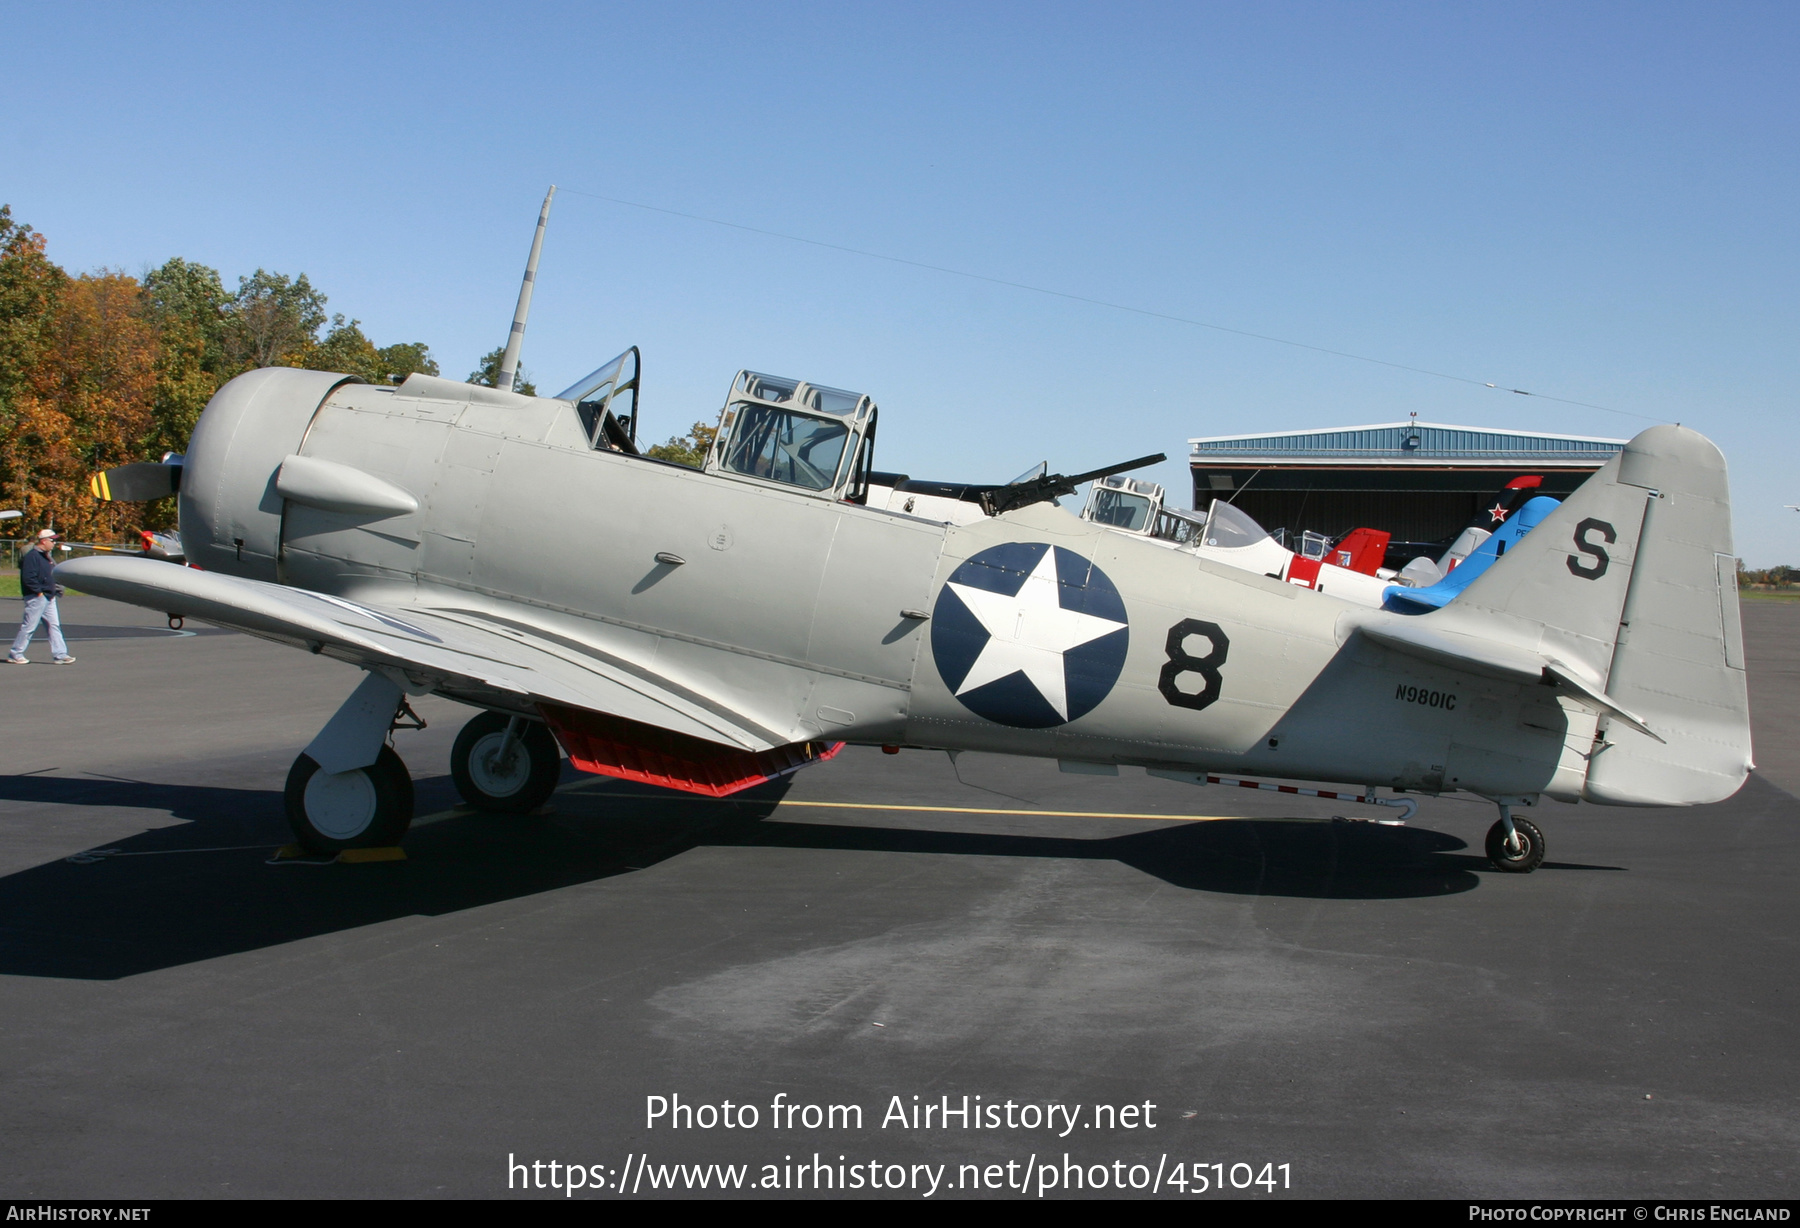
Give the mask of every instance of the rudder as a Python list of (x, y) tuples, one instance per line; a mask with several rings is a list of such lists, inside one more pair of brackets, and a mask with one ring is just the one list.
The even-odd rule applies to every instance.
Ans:
[(1702, 804), (1722, 800), (1737, 792), (1753, 763), (1726, 465), (1720, 450), (1698, 433), (1679, 427), (1656, 427), (1635, 438), (1622, 456), (1619, 482), (1655, 492), (1647, 499), (1641, 542), (1628, 589), (1607, 685), (1609, 693), (1636, 709), (1667, 742), (1666, 746), (1614, 722), (1593, 754), (1583, 795), (1586, 800), (1613, 805)]
[(1435, 627), (1511, 642), (1566, 664), (1618, 705), (1640, 717), (1663, 741), (1611, 719), (1591, 755), (1582, 796), (1588, 801), (1617, 805), (1693, 805), (1721, 800), (1739, 789), (1750, 766), (1750, 738), (1725, 460), (1715, 445), (1696, 432), (1677, 426), (1658, 426), (1641, 433), (1453, 603), (1429, 617)]

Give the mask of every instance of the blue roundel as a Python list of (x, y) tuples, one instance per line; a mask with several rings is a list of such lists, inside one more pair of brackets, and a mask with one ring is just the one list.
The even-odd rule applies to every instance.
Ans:
[(940, 676), (960, 702), (975, 714), (1010, 727), (1043, 728), (1062, 724), (1088, 713), (1106, 697), (1120, 676), (1129, 643), (1125, 606), (1114, 584), (1099, 568), (1072, 551), (1042, 543), (1009, 543), (984, 549), (957, 568), (939, 592), (931, 624), (931, 647)]

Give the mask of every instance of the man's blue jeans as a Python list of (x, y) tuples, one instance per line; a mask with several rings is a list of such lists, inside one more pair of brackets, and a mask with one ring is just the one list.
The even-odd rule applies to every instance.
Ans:
[(12, 643), (11, 654), (14, 659), (23, 657), (33, 634), (41, 621), (47, 624), (50, 646), (53, 657), (60, 658), (70, 655), (61, 631), (59, 614), (56, 599), (39, 594), (26, 596), (23, 616), (19, 630)]

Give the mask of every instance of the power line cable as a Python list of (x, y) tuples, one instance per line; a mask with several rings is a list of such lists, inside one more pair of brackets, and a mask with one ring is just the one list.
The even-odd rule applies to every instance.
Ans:
[(1195, 327), (1512, 394), (1655, 422), (1668, 422), (1664, 418), (1522, 389), (1486, 381), (1158, 311), (891, 255), (610, 196), (563, 187), (558, 191), (632, 208), (891, 263)]

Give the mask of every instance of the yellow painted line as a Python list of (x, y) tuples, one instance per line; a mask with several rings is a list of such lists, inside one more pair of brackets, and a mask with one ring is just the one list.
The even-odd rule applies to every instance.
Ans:
[[(774, 808), (809, 808), (833, 810), (1030, 817), (1060, 817), (1191, 823), (1241, 820), (1254, 817), (1260, 821), (1278, 821), (1275, 816), (1221, 815), (1195, 815), (1125, 812), (1103, 812), (906, 804), (863, 803), (795, 800), (781, 800), (773, 803)], [(713, 797), (702, 794), (671, 792), (661, 794), (617, 793), (609, 796), (625, 800), (641, 800), (677, 803), (707, 803), (741, 805), (771, 805), (769, 801), (737, 797)], [(456, 817), (481, 813), (461, 805), (415, 819), (411, 825), (414, 829)], [(557, 787), (556, 794), (577, 792), (611, 784), (615, 777), (594, 776)], [(1289, 817), (1285, 821), (1318, 822), (1323, 820)]]
[[(776, 808), (795, 807), (831, 809), (1039, 817), (1067, 817), (1184, 822), (1227, 821), (1245, 816), (1202, 816), (1171, 814), (991, 808), (788, 800), (774, 802)], [(768, 805), (766, 801), (735, 797), (716, 798), (701, 794), (615, 794), (616, 797), (638, 800), (695, 801), (747, 805)], [(561, 788), (559, 792), (585, 788), (611, 778), (603, 778), (599, 781), (580, 781)]]
[[(1061, 817), (1178, 822), (1233, 821), (1247, 816), (1203, 816), (1172, 814), (991, 808), (788, 800), (775, 803), (776, 808), (798, 808), (1035, 817)], [(766, 801), (731, 797), (717, 798), (701, 794), (622, 794), (611, 795), (620, 799), (674, 802), (700, 802), (741, 805), (769, 805)], [(459, 806), (413, 820), (412, 827), (416, 828), (459, 816), (478, 812)], [(557, 794), (589, 788), (612, 778), (603, 778), (599, 781), (582, 781), (559, 787)]]
[[(832, 809), (1039, 817), (1068, 817), (1181, 822), (1224, 821), (1242, 816), (1204, 816), (1145, 813), (986, 808), (922, 805), (911, 805), (784, 800), (778, 803), (778, 807), (802, 807)], [(734, 799), (716, 799), (726, 801)]]

